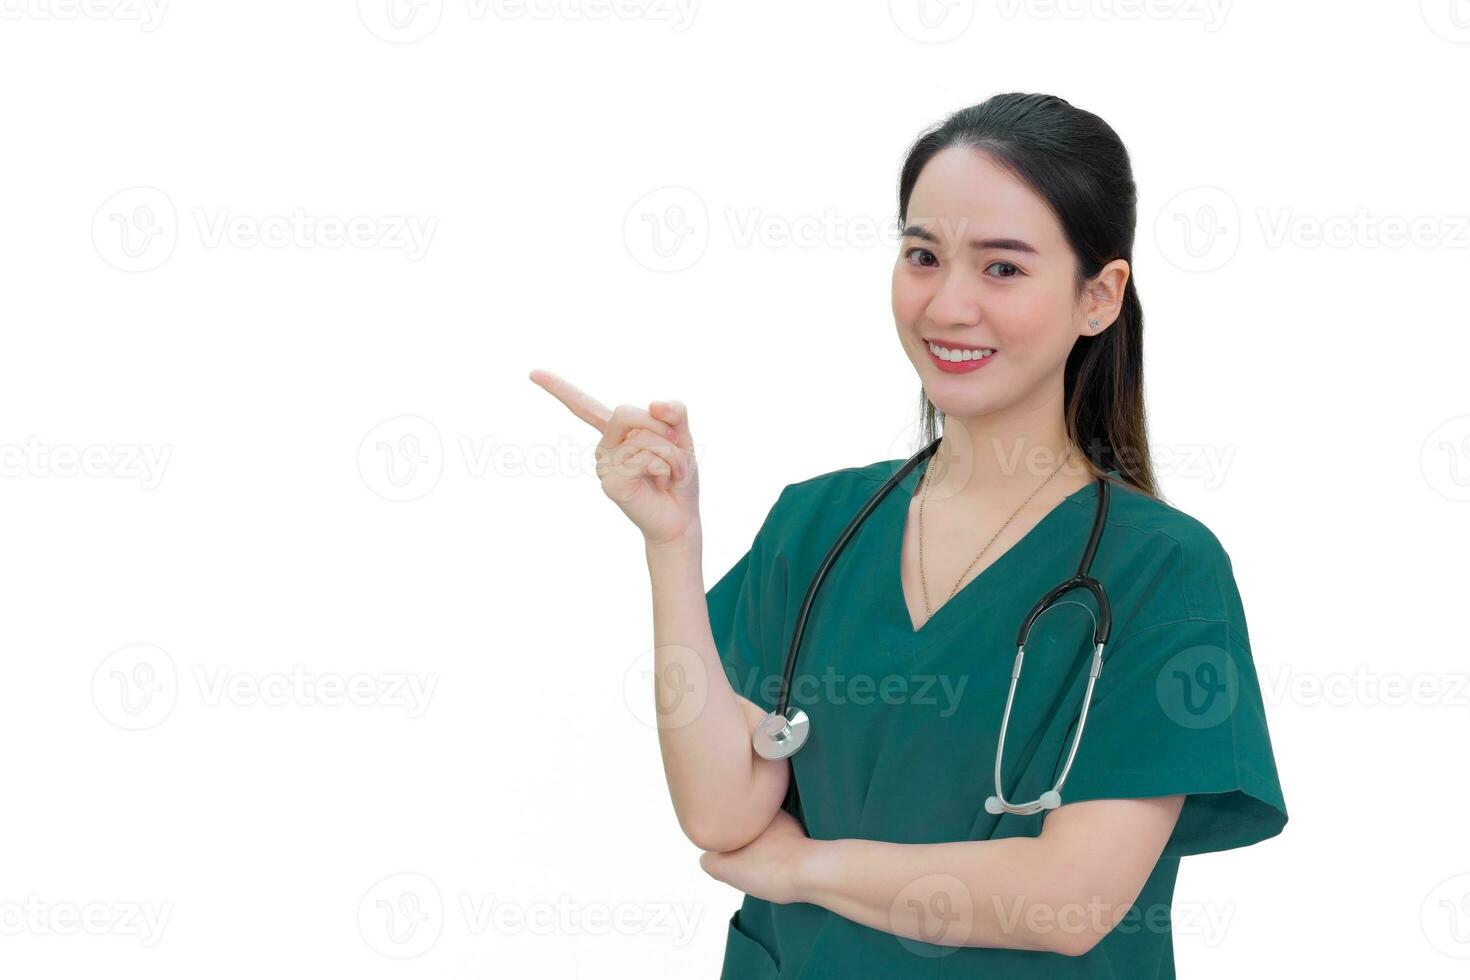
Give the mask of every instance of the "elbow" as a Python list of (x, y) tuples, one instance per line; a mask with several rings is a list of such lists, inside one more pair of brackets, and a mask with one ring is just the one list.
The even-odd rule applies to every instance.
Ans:
[(1052, 951), (1068, 957), (1081, 957), (1087, 955), (1101, 940), (1104, 934), (1092, 928), (1074, 931), (1064, 931), (1056, 934), (1051, 945)]
[(1088, 955), (1123, 919), (1132, 908), (1136, 897), (1125, 900), (1105, 899), (1094, 892), (1088, 899), (1070, 901), (1063, 906), (1071, 913), (1058, 916), (1052, 920), (1046, 943), (1052, 951), (1068, 957), (1082, 957)]
[(710, 831), (701, 829), (686, 829), (686, 836), (696, 847), (703, 851), (726, 852), (737, 850), (750, 842), (751, 838), (721, 830)]
[(1045, 897), (1050, 913), (1045, 920), (1048, 926), (1043, 939), (1046, 948), (1061, 955), (1074, 958), (1085, 957), (1117, 927), (1134, 907), (1143, 886), (1143, 879), (1130, 880), (1113, 868), (1089, 868), (1074, 854), (1062, 853), (1057, 863), (1048, 863), (1042, 871), (1043, 879), (1054, 883), (1056, 888)]
[(1127, 915), (1138, 895), (1125, 896), (1112, 889), (1098, 886), (1096, 880), (1074, 881), (1052, 899), (1057, 902), (1050, 917), (1044, 940), (1046, 947), (1058, 954), (1074, 958), (1087, 956)]
[(680, 819), (680, 826), (688, 840), (702, 851), (728, 852), (741, 848), (757, 837), (760, 831), (748, 832), (736, 826), (715, 822), (688, 820)]

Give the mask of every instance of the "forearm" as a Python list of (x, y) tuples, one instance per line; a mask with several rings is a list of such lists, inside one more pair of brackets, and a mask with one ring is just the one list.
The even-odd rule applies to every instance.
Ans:
[(698, 528), (690, 538), (675, 544), (645, 547), (652, 588), (654, 628), (654, 693), (660, 746), (666, 779), (681, 827), (696, 845), (706, 850), (730, 850), (744, 845), (766, 826), (785, 793), (786, 764), (760, 759), (750, 747), (751, 722), (725, 674), (711, 630), (701, 568), (702, 550)]
[(1085, 893), (1084, 879), (1040, 839), (1021, 837), (981, 841), (905, 844), (855, 839), (815, 840), (807, 847), (796, 871), (797, 900), (815, 904), (864, 925), (910, 939), (941, 945), (999, 947), (1079, 955), (1116, 925), (1128, 908)]

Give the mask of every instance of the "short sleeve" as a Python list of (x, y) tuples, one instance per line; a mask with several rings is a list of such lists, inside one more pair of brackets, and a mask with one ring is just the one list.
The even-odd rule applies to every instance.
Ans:
[(1227, 555), (1216, 544), (1182, 550), (1175, 580), (1182, 584), (1181, 616), (1132, 630), (1104, 649), (1103, 663), (1074, 763), (1060, 794), (1064, 803), (1106, 798), (1139, 798), (1187, 794), (1178, 822), (1162, 853), (1166, 858), (1231, 849), (1258, 842), (1281, 833), (1287, 817), (1243, 613)]
[(715, 645), (732, 689), (768, 712), (774, 707), (775, 695), (769, 682), (774, 646), (778, 641), (783, 616), (781, 604), (783, 579), (774, 560), (774, 527), (785, 493), (784, 489), (745, 552), (706, 593), (707, 608)]

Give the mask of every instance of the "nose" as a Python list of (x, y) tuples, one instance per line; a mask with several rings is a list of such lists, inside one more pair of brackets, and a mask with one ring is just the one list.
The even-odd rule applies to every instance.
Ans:
[(965, 272), (951, 270), (941, 280), (925, 311), (928, 320), (939, 327), (958, 326), (972, 326), (978, 323), (981, 317), (981, 307), (977, 282)]

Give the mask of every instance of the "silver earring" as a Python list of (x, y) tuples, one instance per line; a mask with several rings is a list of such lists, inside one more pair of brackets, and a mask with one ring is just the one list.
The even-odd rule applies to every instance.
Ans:
[(1098, 329), (1099, 323), (1100, 322), (1098, 318), (1090, 318), (1088, 321), (1089, 328), (1094, 331)]

